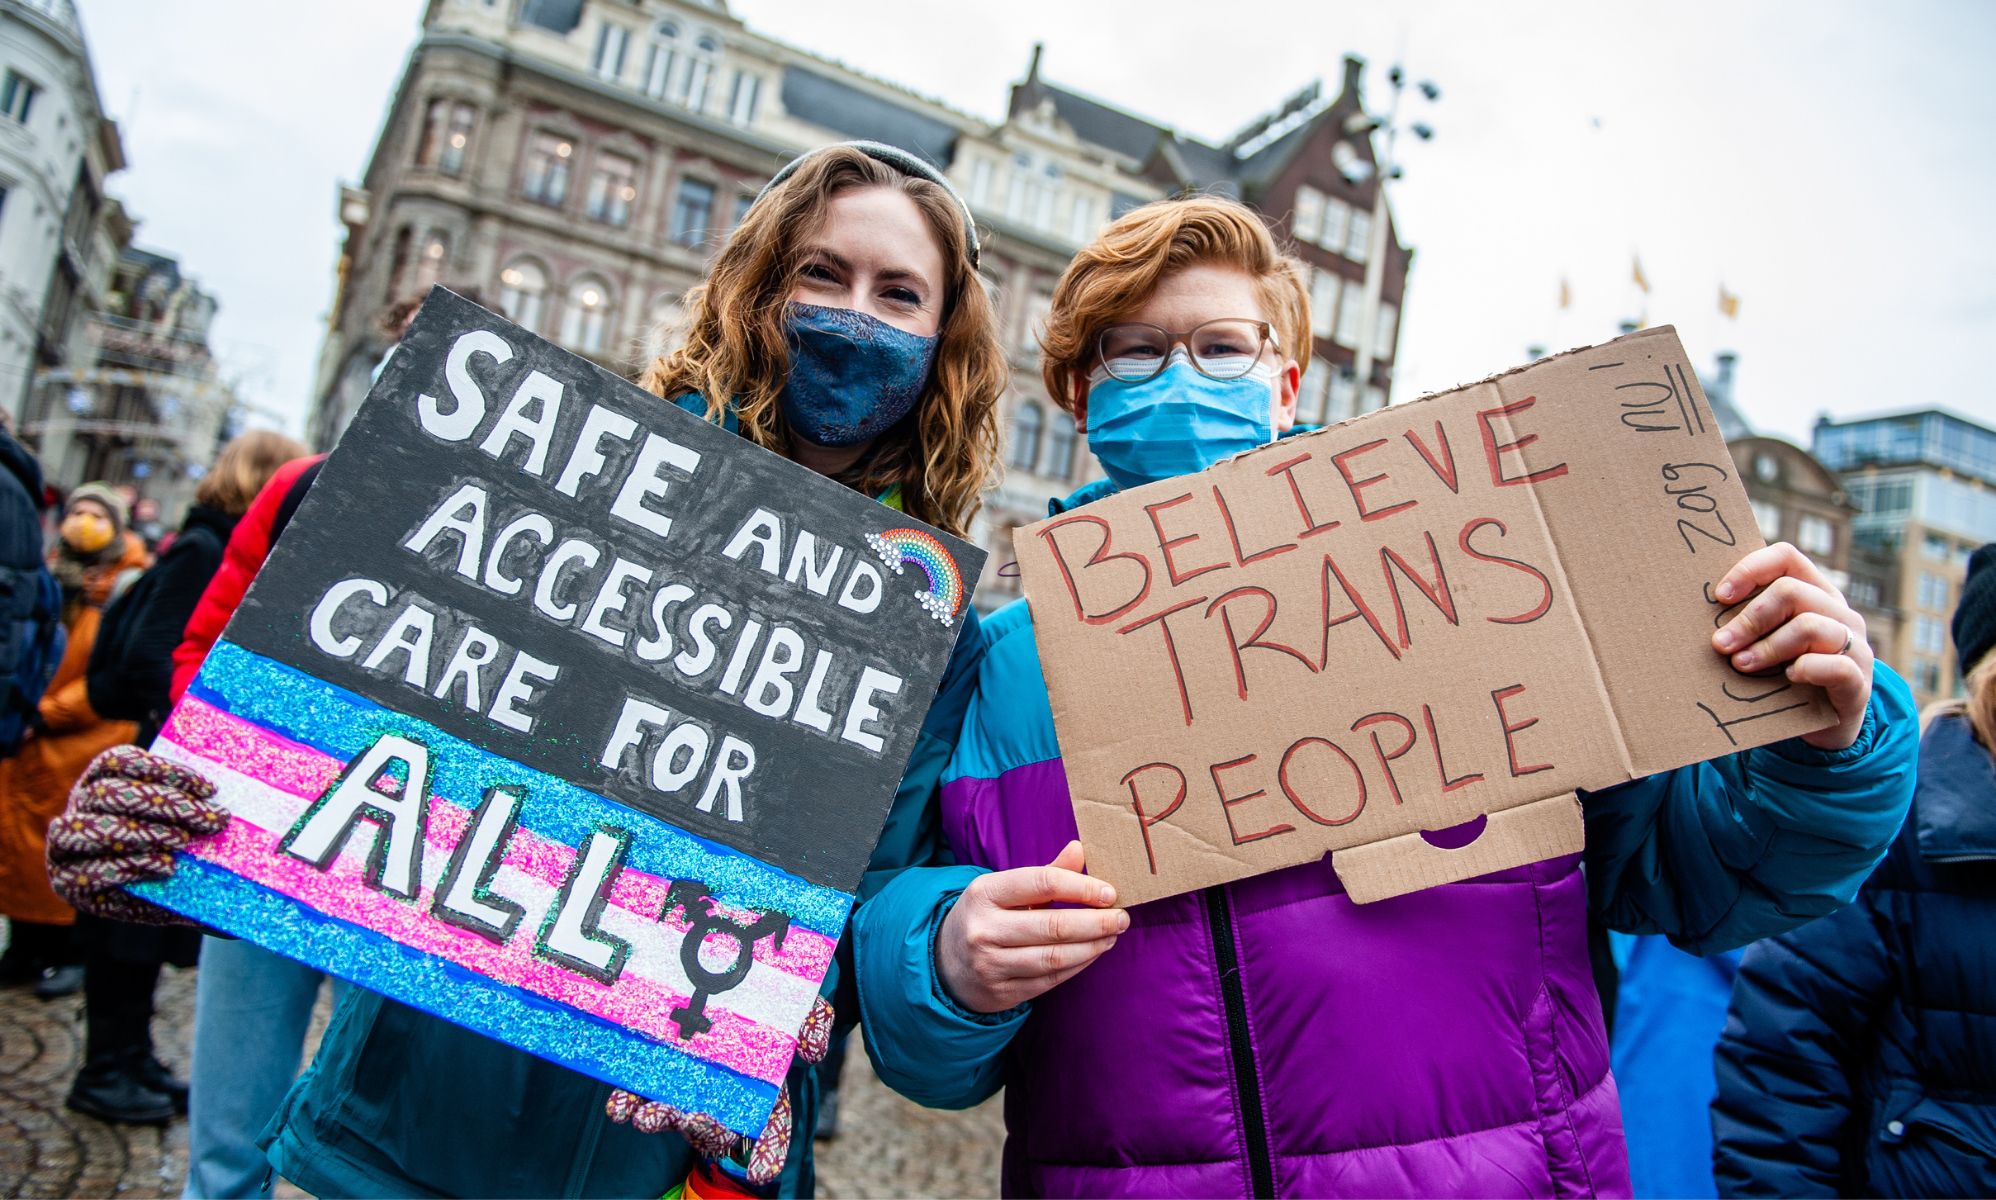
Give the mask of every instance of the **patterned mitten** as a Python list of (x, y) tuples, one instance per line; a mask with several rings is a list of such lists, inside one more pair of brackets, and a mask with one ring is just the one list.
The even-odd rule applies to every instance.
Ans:
[(64, 812), (50, 825), (47, 844), (49, 874), (54, 890), (74, 907), (110, 919), (153, 925), (194, 924), (122, 890), (128, 884), (171, 876), (175, 852), (197, 838), (218, 832), (227, 825), (227, 813), (210, 802), (216, 790), (212, 782), (177, 764), (131, 745), (108, 749), (91, 762), (71, 792)]
[[(777, 1179), (789, 1152), (794, 1122), (787, 1084), (780, 1090), (775, 1108), (761, 1135), (752, 1141), (726, 1128), (713, 1117), (703, 1114), (689, 1114), (667, 1104), (647, 1100), (624, 1090), (613, 1091), (606, 1104), (606, 1114), (615, 1123), (630, 1124), (646, 1134), (677, 1130), (704, 1158), (744, 1161), (749, 1182), (760, 1187)], [(828, 1051), (835, 1013), (828, 1001), (818, 997), (799, 1036), (799, 1056), (812, 1065), (822, 1061)]]

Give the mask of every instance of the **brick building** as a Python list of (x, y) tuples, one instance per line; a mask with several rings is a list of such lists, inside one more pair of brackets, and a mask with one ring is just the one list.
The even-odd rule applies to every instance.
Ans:
[[(378, 319), (387, 306), (440, 282), (475, 287), (514, 320), (622, 372), (651, 353), (713, 251), (775, 168), (806, 148), (843, 138), (870, 137), (916, 152), (942, 168), (970, 203), (986, 239), (983, 268), (1013, 355), (1014, 379), (1003, 402), (1006, 475), (990, 494), (976, 534), (994, 553), (978, 595), (987, 604), (1011, 595), (1009, 529), (1045, 515), (1046, 499), (1098, 473), (1071, 419), (1043, 394), (1035, 335), (1061, 268), (1104, 222), (1136, 205), (1189, 188), (1218, 190), (1253, 202), (1311, 264), (1316, 331), (1304, 380), (1303, 419), (1337, 420), (1388, 402), (1410, 253), (1390, 228), (1373, 230), (1377, 177), (1360, 94), (1362, 63), (1347, 59), (1339, 94), (1326, 102), (1310, 87), (1222, 144), (1213, 146), (1048, 81), (1036, 53), (995, 125), (750, 29), (717, 0), (431, 0), (360, 186), (342, 189), (339, 213), (347, 231), (329, 328), (321, 352), (309, 435), (323, 447), (338, 439), (387, 344)], [(1366, 259), (1383, 245), (1371, 380), (1356, 380), (1352, 369), (1364, 330)]]

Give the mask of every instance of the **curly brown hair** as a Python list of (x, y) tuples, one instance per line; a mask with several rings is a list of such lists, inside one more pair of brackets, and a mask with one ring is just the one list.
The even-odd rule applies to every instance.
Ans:
[(1075, 386), (1091, 370), (1098, 334), (1144, 304), (1167, 274), (1198, 263), (1234, 267), (1253, 278), (1260, 302), (1283, 351), (1307, 370), (1311, 356), (1309, 303), (1303, 264), (1281, 249), (1256, 211), (1239, 202), (1213, 195), (1195, 195), (1143, 204), (1114, 221), (1076, 255), (1057, 283), (1041, 340), (1043, 379), (1048, 393), (1064, 410), (1073, 411)]
[(715, 420), (731, 407), (745, 437), (782, 454), (791, 443), (778, 400), (789, 363), (783, 314), (806, 259), (803, 250), (821, 226), (832, 197), (855, 188), (884, 187), (905, 192), (922, 211), (942, 249), (947, 277), (939, 339), (929, 382), (915, 412), (884, 433), (839, 481), (870, 496), (899, 486), (905, 512), (959, 536), (965, 534), (995, 467), (998, 452), (997, 403), (1009, 377), (989, 297), (969, 257), (961, 207), (936, 183), (906, 175), (850, 147), (832, 147), (811, 156), (790, 177), (757, 200), (720, 250), (704, 283), (686, 293), (683, 342), (651, 362), (639, 376), (640, 385), (665, 398), (701, 394)]

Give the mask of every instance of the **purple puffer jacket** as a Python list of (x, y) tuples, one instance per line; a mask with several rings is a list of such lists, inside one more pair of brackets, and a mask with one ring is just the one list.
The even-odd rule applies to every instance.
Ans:
[[(1600, 1008), (1586, 953), (1586, 895), (1576, 857), (1571, 857), (1362, 907), (1349, 902), (1327, 861), (1131, 908), (1132, 927), (1099, 962), (1038, 1000), (1007, 1051), (1007, 1195), (1627, 1195), (1626, 1152)], [(1074, 833), (1065, 780), (1058, 759), (986, 779), (960, 778), (944, 792), (945, 827), (960, 856), (993, 869), (1045, 864)]]

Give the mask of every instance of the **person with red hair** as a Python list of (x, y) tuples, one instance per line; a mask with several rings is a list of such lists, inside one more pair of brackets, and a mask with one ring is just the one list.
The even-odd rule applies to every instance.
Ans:
[[(1717, 584), (1722, 598), (1767, 588), (1714, 637), (1712, 652), (1825, 688), (1841, 719), (1818, 733), (1586, 796), (1587, 872), (1576, 854), (1357, 907), (1327, 862), (1315, 862), (1119, 910), (1111, 886), (1087, 876), (1029, 609), (1021, 600), (987, 618), (977, 686), (941, 790), (940, 819), (957, 864), (905, 870), (855, 913), (853, 934), (863, 1030), (881, 1079), (922, 1104), (961, 1108), (1006, 1091), (1006, 1195), (1519, 1195), (1626, 1193), (1631, 1185), (1585, 933), (1590, 909), (1615, 928), (1666, 933), (1694, 949), (1736, 945), (1795, 925), (1846, 902), (1899, 828), (1911, 790), (1914, 723), (1906, 685), (1872, 661), (1859, 619), (1816, 567), (1789, 546), (1748, 554)], [(1251, 208), (1202, 195), (1150, 204), (1119, 217), (1077, 255), (1057, 285), (1043, 340), (1047, 391), (1073, 414), (1108, 476), (1050, 505), (1067, 513), (1117, 491), (1201, 470), (1292, 430), (1308, 332), (1303, 276)]]

